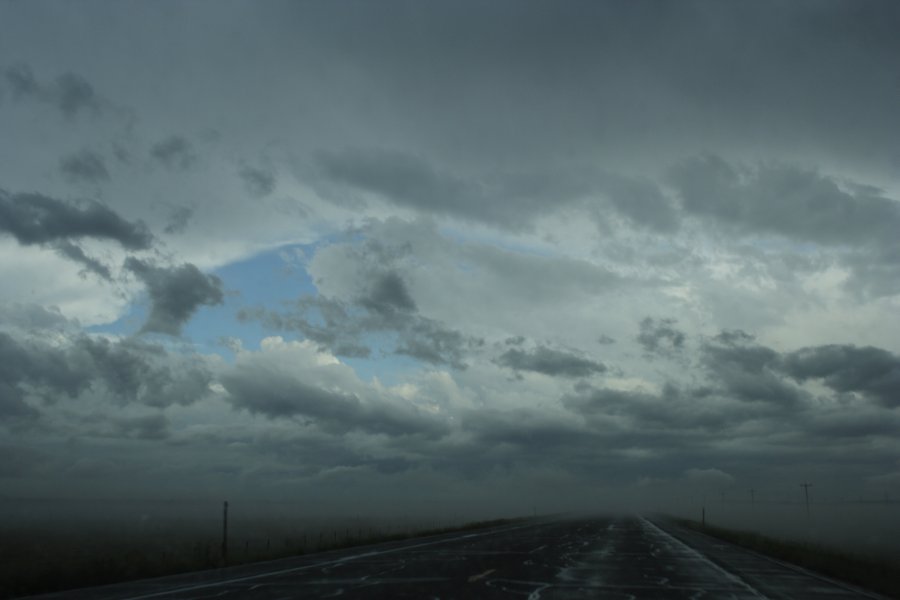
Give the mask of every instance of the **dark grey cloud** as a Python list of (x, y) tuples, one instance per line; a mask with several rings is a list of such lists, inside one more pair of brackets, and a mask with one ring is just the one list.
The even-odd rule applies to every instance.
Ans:
[(463, 429), (475, 438), (482, 456), (491, 453), (491, 446), (504, 445), (514, 446), (518, 452), (526, 451), (525, 455), (515, 456), (519, 460), (527, 460), (532, 456), (543, 456), (543, 460), (548, 460), (549, 456), (558, 457), (561, 450), (582, 444), (589, 444), (595, 437), (576, 423), (530, 410), (521, 409), (508, 411), (501, 411), (486, 409), (468, 413), (463, 416)]
[(171, 267), (160, 267), (130, 256), (124, 263), (124, 267), (136, 275), (146, 286), (151, 303), (150, 313), (142, 328), (143, 332), (156, 332), (175, 336), (180, 335), (181, 328), (190, 318), (200, 306), (210, 306), (221, 304), (224, 299), (221, 280), (217, 276), (204, 274), (194, 265), (189, 263)]
[(67, 118), (72, 118), (83, 112), (100, 113), (104, 103), (96, 93), (92, 85), (82, 77), (70, 72), (60, 74), (51, 84), (38, 81), (29, 66), (24, 64), (19, 64), (6, 68), (4, 73), (6, 82), (11, 89), (14, 98), (18, 99), (33, 100), (54, 106)]
[(176, 234), (184, 232), (189, 222), (194, 215), (194, 211), (192, 208), (183, 206), (177, 208), (170, 214), (168, 222), (163, 231), (168, 234)]
[(803, 391), (786, 380), (781, 370), (781, 357), (779, 353), (770, 348), (756, 344), (735, 332), (726, 332), (717, 342), (705, 343), (701, 350), (700, 359), (711, 380), (722, 386), (722, 394), (742, 401), (771, 403), (786, 407), (798, 404), (804, 397)]
[(748, 344), (754, 342), (756, 338), (751, 334), (739, 329), (734, 329), (732, 330), (723, 330), (714, 337), (715, 341), (719, 342), (725, 345), (731, 346), (743, 344)]
[(71, 354), (84, 364), (90, 365), (90, 371), (96, 379), (102, 382), (108, 392), (121, 403), (137, 403), (157, 407), (165, 407), (173, 404), (188, 405), (206, 396), (213, 376), (201, 362), (189, 359), (173, 362), (162, 346), (126, 339), (118, 342), (82, 337), (73, 342)]
[[(410, 12), (397, 3), (376, 14), (370, 9), (339, 12), (329, 8), (289, 10), (290, 22), (307, 21), (325, 25), (303, 36), (302, 49), (335, 55), (364, 75), (339, 90), (354, 99), (362, 95), (372, 99), (366, 122), (382, 117), (385, 129), (375, 128), (373, 139), (402, 139), (415, 148), (406, 155), (459, 157), (468, 150), (473, 162), (487, 159), (494, 162), (516, 161), (531, 166), (564, 161), (564, 156), (601, 156), (609, 161), (689, 155), (711, 147), (776, 153), (791, 156), (823, 152), (861, 162), (875, 155), (882, 169), (900, 155), (893, 135), (900, 123), (893, 101), (900, 93), (900, 84), (892, 76), (893, 58), (900, 49), (890, 32), (900, 21), (896, 7), (882, 0), (858, 8), (853, 2), (754, 3), (746, 6), (697, 0), (662, 8), (650, 2), (579, 4), (574, 9), (536, 2), (501, 2), (489, 8), (460, 3)], [(437, 166), (439, 158), (425, 158), (443, 183), (456, 181), (456, 168)], [(450, 98), (466, 99), (443, 111)], [(816, 50), (808, 53), (796, 53), (797, 46)], [(415, 181), (430, 180), (418, 170)], [(509, 27), (510, 14), (514, 14), (516, 27)], [(348, 100), (348, 112), (357, 106)]]
[(588, 377), (592, 375), (605, 372), (607, 368), (604, 364), (589, 359), (574, 353), (549, 348), (545, 346), (539, 346), (531, 351), (512, 348), (500, 355), (496, 360), (497, 364), (519, 371), (531, 371), (554, 377)]
[(671, 234), (678, 230), (679, 224), (679, 215), (672, 203), (656, 183), (648, 179), (631, 178), (606, 174), (599, 186), (600, 190), (605, 193), (616, 210), (633, 223), (659, 233)]
[[(679, 371), (680, 384), (661, 385), (670, 366), (623, 354), (621, 386), (647, 380), (646, 391), (580, 388), (559, 406), (501, 379), (513, 371), (488, 364), (446, 378), (460, 402), (493, 407), (464, 413), (463, 426), (433, 443), (394, 445), (387, 439), (430, 428), (412, 417), (390, 419), (370, 405), (381, 401), (313, 378), (265, 387), (270, 372), (261, 366), (231, 374), (242, 382), (226, 390), (235, 405), (278, 420), (224, 414), (239, 432), (204, 445), (221, 473), (241, 473), (258, 440), (285, 429), (329, 441), (270, 444), (273, 480), (295, 480), (330, 466), (361, 466), (387, 473), (418, 464), (465, 475), (490, 473), (493, 484), (523, 464), (521, 481), (537, 481), (532, 463), (552, 477), (578, 472), (633, 480), (640, 474), (727, 472), (744, 481), (726, 462), (742, 452), (753, 456), (750, 475), (773, 463), (815, 467), (840, 452), (862, 463), (876, 445), (891, 452), (895, 353), (849, 346), (781, 352), (734, 330), (707, 341), (689, 327), (688, 312), (710, 326), (759, 327), (784, 343), (807, 344), (809, 312), (801, 322), (790, 321), (835, 280), (831, 271), (803, 294), (792, 294), (820, 269), (850, 266), (848, 285), (876, 295), (900, 290), (897, 221), (891, 194), (778, 161), (798, 156), (833, 173), (868, 173), (885, 183), (900, 159), (897, 69), (899, 10), (888, 2), (683, 2), (553, 3), (528, 1), (464, 4), (338, 6), (326, 3), (285, 3), (212, 12), (181, 4), (175, 12), (150, 7), (118, 18), (56, 19), (18, 3), (3, 3), (12, 19), (0, 19), (2, 48), (50, 65), (60, 48), (73, 50), (46, 80), (25, 70), (4, 73), (2, 116), (72, 116), (65, 141), (48, 135), (53, 124), (13, 122), (9, 156), (39, 156), (28, 144), (47, 139), (51, 172), (62, 148), (110, 148), (116, 142), (133, 154), (129, 167), (106, 152), (104, 166), (117, 177), (136, 177), (126, 202), (163, 218), (157, 226), (178, 234), (191, 217), (186, 208), (168, 223), (153, 202), (191, 203), (205, 223), (176, 241), (182, 251), (235, 257), (231, 249), (286, 239), (294, 233), (287, 218), (260, 235), (273, 216), (250, 201), (233, 212), (220, 194), (202, 192), (224, 172), (238, 190), (261, 196), (275, 191), (274, 165), (286, 157), (304, 164), (300, 184), (353, 207), (374, 199), (373, 212), (408, 210), (441, 217), (403, 261), (327, 259), (309, 267), (324, 297), (308, 298), (281, 312), (263, 311), (265, 324), (301, 334), (344, 357), (403, 352), (434, 364), (464, 365), (485, 354), (470, 335), (483, 330), (497, 341), (519, 333), (588, 348), (602, 331), (649, 352), (697, 351), (698, 371)], [(148, 404), (178, 396), (163, 373), (178, 370), (161, 355), (113, 342), (57, 349), (21, 340), (5, 382), (29, 410), (49, 411), (43, 396), (68, 401), (67, 388)], [(78, 65), (142, 105), (128, 132), (82, 127), (96, 93), (75, 81), (53, 83), (55, 73)], [(36, 240), (103, 277), (110, 271), (89, 255), (95, 236), (57, 235)], [(207, 170), (196, 169), (185, 182), (166, 180), (166, 172), (207, 160), (198, 137), (148, 149), (169, 132), (198, 132), (221, 127)], [(542, 358), (532, 342), (513, 340), (490, 351), (523, 368), (565, 371), (565, 357)], [(166, 304), (148, 281), (152, 303), (189, 307), (162, 311), (164, 328), (177, 332), (195, 305), (218, 301), (216, 292)], [(127, 437), (161, 437), (167, 432), (164, 420), (122, 418), (99, 429)], [(93, 375), (83, 387), (39, 376), (47, 354)], [(890, 302), (860, 310), (861, 327), (850, 335), (875, 345), (891, 331), (870, 326)], [(128, 69), (84, 44), (107, 48), (124, 35), (129, 41)], [(233, 157), (249, 156), (264, 143), (272, 154), (264, 168), (242, 172)], [(207, 423), (171, 423), (190, 462), (192, 436)], [(20, 320), (38, 338), (54, 315), (37, 313)], [(662, 182), (649, 180), (668, 165), (707, 149), (717, 154), (677, 165)], [(821, 298), (822, 323), (851, 302)], [(586, 216), (608, 225), (607, 236), (584, 235)], [(764, 260), (785, 248), (811, 266)], [(49, 296), (85, 316), (95, 309), (86, 302)], [(16, 178), (41, 177), (48, 168), (15, 165)], [(185, 384), (185, 399), (202, 392), (206, 379), (201, 375)], [(647, 315), (678, 316), (678, 325), (658, 318), (639, 332), (634, 325)], [(174, 15), (190, 34), (159, 35)], [(621, 280), (636, 274), (644, 285), (617, 294)], [(670, 299), (671, 285), (691, 290), (690, 303)], [(505, 404), (543, 403), (532, 412), (492, 408)], [(406, 390), (442, 374), (426, 368)], [(773, 162), (747, 165), (729, 161), (763, 155)], [(223, 238), (238, 219), (244, 241)], [(180, 70), (172, 57), (187, 57), (198, 69)], [(473, 232), (443, 217), (479, 222)], [(838, 340), (844, 318), (825, 326)], [(90, 184), (90, 169), (78, 167), (72, 174)], [(324, 206), (325, 221), (348, 213)], [(359, 209), (351, 216), (358, 223), (374, 213)], [(156, 169), (139, 169), (141, 151)], [(230, 29), (236, 21), (246, 24), (236, 39)], [(158, 74), (148, 82), (125, 72)], [(296, 77), (272, 77), (287, 67)], [(383, 240), (402, 230), (384, 227)], [(508, 236), (534, 227), (534, 236)], [(566, 382), (543, 380), (549, 390)], [(706, 389), (686, 386), (697, 377)]]
[(257, 373), (241, 369), (222, 378), (223, 384), (230, 395), (235, 406), (272, 418), (287, 417), (302, 415), (331, 424), (347, 425), (347, 429), (351, 429), (360, 411), (358, 398), (351, 395), (330, 391), (298, 381), (294, 377), (269, 374), (265, 377), (257, 377)]
[(17, 337), (0, 330), (0, 412), (9, 416), (36, 416), (40, 409), (27, 401), (31, 397), (41, 400), (44, 405), (57, 403), (66, 399), (73, 400), (87, 392), (104, 393), (120, 404), (135, 403), (163, 408), (172, 404), (190, 404), (207, 395), (212, 376), (203, 364), (189, 359), (173, 360), (161, 346), (126, 340), (115, 342), (79, 334), (64, 337), (64, 344), (51, 344), (39, 338)]
[(37, 410), (26, 402), (26, 397), (32, 394), (55, 399), (60, 396), (75, 397), (90, 385), (90, 375), (67, 361), (64, 351), (48, 346), (18, 341), (7, 333), (0, 331), (0, 414), (4, 417), (32, 417), (38, 414)]
[(827, 345), (803, 348), (792, 352), (782, 353), (756, 343), (752, 336), (740, 330), (728, 330), (721, 333), (703, 347), (702, 360), (709, 370), (712, 378), (724, 384), (728, 392), (743, 400), (766, 400), (791, 403), (800, 399), (803, 393), (788, 380), (800, 383), (811, 380), (818, 380), (833, 391), (840, 393), (858, 393), (885, 407), (894, 407), (900, 404), (900, 357), (886, 350), (870, 346), (860, 347), (852, 345)]
[(689, 214), (714, 221), (740, 232), (751, 234), (777, 234), (798, 242), (810, 242), (827, 246), (859, 246), (894, 247), (897, 243), (896, 233), (900, 228), (900, 202), (886, 197), (880, 190), (869, 187), (842, 186), (837, 180), (812, 170), (775, 162), (750, 165), (732, 164), (714, 154), (685, 161), (670, 170), (669, 180), (681, 198), (683, 208)]
[(197, 158), (192, 146), (191, 142), (182, 136), (176, 135), (172, 135), (154, 144), (150, 150), (150, 155), (167, 168), (172, 169), (188, 169), (196, 162)]
[(99, 203), (91, 201), (78, 204), (62, 201), (37, 193), (9, 193), (0, 189), (0, 230), (11, 234), (23, 245), (44, 244), (75, 238), (87, 238), (114, 241), (128, 250), (148, 249), (154, 239), (142, 221), (131, 222), (124, 219), (111, 209)]
[(650, 317), (647, 317), (640, 322), (640, 332), (637, 336), (637, 340), (647, 353), (665, 355), (683, 350), (686, 337), (685, 333), (675, 328), (676, 320), (667, 318), (657, 321)]
[(111, 280), (111, 273), (109, 268), (98, 260), (87, 255), (80, 246), (64, 239), (55, 241), (50, 244), (60, 255), (83, 265), (87, 271), (91, 272), (106, 280)]
[(884, 411), (867, 411), (854, 407), (853, 411), (835, 411), (834, 413), (812, 416), (809, 429), (810, 433), (819, 436), (823, 441), (833, 443), (850, 439), (871, 438), (876, 437), (894, 439), (900, 434), (900, 418), (895, 411), (888, 413)]
[(861, 347), (850, 345), (828, 345), (801, 349), (783, 356), (782, 365), (783, 371), (798, 381), (817, 379), (833, 390), (841, 393), (856, 392), (869, 397), (884, 406), (892, 408), (900, 405), (900, 357), (886, 350), (869, 346)]
[(5, 79), (15, 97), (19, 98), (39, 95), (41, 87), (37, 82), (31, 69), (27, 65), (21, 64), (17, 64), (6, 68), (4, 72)]
[(221, 380), (234, 406), (272, 418), (295, 418), (308, 419), (326, 431), (337, 434), (352, 431), (361, 431), (373, 434), (385, 434), (390, 436), (421, 435), (428, 437), (440, 437), (448, 432), (446, 425), (411, 405), (403, 405), (387, 402), (377, 398), (363, 400), (353, 394), (336, 389), (326, 389), (320, 386), (302, 381), (295, 375), (268, 368), (261, 364), (242, 364), (223, 376)]
[(870, 346), (860, 347), (852, 345), (827, 345), (803, 348), (791, 352), (781, 353), (756, 343), (754, 337), (740, 330), (722, 331), (701, 349), (701, 361), (708, 370), (711, 380), (722, 385), (726, 393), (741, 400), (775, 402), (788, 406), (800, 402), (807, 394), (793, 384), (817, 380), (838, 394), (856, 393), (884, 407), (891, 408), (900, 405), (900, 357), (884, 349)]
[(365, 294), (359, 298), (358, 303), (364, 307), (387, 318), (392, 318), (397, 312), (406, 313), (416, 312), (417, 308), (403, 279), (395, 272), (388, 272), (376, 275)]
[(710, 442), (720, 439), (749, 421), (767, 421), (778, 419), (787, 426), (802, 430), (803, 426), (796, 418), (800, 411), (785, 411), (782, 406), (760, 403), (743, 403), (732, 397), (721, 398), (714, 387), (684, 387), (667, 380), (659, 391), (611, 389), (582, 384), (575, 386), (574, 393), (565, 394), (561, 399), (562, 407), (583, 418), (598, 435), (615, 440), (617, 446), (637, 445), (647, 448), (664, 448), (673, 453), (683, 452), (692, 447), (701, 447)]
[(259, 168), (244, 166), (239, 170), (239, 174), (243, 181), (248, 192), (257, 197), (262, 197), (267, 196), (273, 192), (276, 186), (276, 179), (275, 174), (270, 171)]
[(117, 419), (114, 421), (115, 427), (115, 437), (131, 438), (143, 440), (149, 440), (156, 441), (166, 439), (170, 436), (169, 425), (169, 421), (165, 415), (161, 414), (155, 414), (139, 417)]
[(415, 208), (428, 208), (441, 211), (451, 210), (466, 199), (469, 191), (464, 182), (451, 176), (439, 173), (421, 158), (400, 152), (380, 149), (350, 149), (337, 152), (321, 152), (316, 158), (326, 177), (336, 182), (379, 194), (396, 203)]
[(466, 360), (470, 351), (483, 345), (483, 340), (465, 335), (459, 331), (450, 328), (433, 319), (417, 316), (399, 331), (396, 353), (413, 357), (428, 363), (437, 365), (448, 364), (458, 369), (465, 369), (467, 365)]
[(84, 150), (64, 157), (60, 162), (60, 169), (65, 177), (70, 181), (75, 182), (83, 182), (95, 184), (103, 183), (109, 180), (110, 176), (105, 164), (103, 157), (96, 153), (89, 150)]

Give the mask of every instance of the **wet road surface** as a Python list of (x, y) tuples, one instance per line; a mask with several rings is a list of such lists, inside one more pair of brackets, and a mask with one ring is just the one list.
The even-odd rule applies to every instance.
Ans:
[(308, 598), (425, 598), (622, 599), (794, 599), (821, 598), (836, 600), (880, 597), (825, 579), (722, 542), (660, 522), (634, 517), (578, 519), (538, 522), (361, 547), (235, 567), (41, 596), (46, 599), (97, 600), (120, 599), (235, 599), (284, 600)]

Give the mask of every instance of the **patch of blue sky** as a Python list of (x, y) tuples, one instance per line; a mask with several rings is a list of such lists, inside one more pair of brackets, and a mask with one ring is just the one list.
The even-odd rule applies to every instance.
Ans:
[[(293, 244), (275, 248), (216, 269), (213, 273), (221, 279), (226, 292), (223, 305), (201, 307), (185, 325), (180, 340), (155, 334), (148, 337), (175, 350), (220, 354), (229, 363), (236, 357), (230, 340), (238, 340), (244, 349), (257, 350), (265, 337), (277, 335), (290, 340), (303, 338), (302, 333), (287, 331), (274, 331), (253, 319), (242, 321), (236, 317), (241, 308), (261, 307), (276, 311), (283, 310), (288, 302), (319, 293), (306, 269), (306, 263), (318, 247), (329, 242), (325, 239), (314, 244), (302, 245)], [(360, 341), (373, 350), (368, 358), (339, 357), (342, 361), (351, 366), (364, 381), (377, 377), (384, 385), (395, 385), (405, 380), (410, 374), (421, 370), (421, 362), (411, 357), (395, 354), (396, 336), (388, 331), (365, 334)], [(149, 301), (145, 294), (134, 301), (125, 314), (114, 322), (88, 327), (89, 332), (126, 336), (136, 334), (145, 321), (149, 310)], [(311, 322), (321, 324), (321, 316), (314, 310), (309, 316)]]
[[(222, 341), (226, 338), (237, 338), (245, 348), (256, 349), (263, 338), (275, 334), (254, 321), (240, 321), (236, 315), (241, 308), (264, 307), (276, 310), (282, 308), (285, 300), (293, 300), (305, 295), (315, 295), (317, 290), (305, 268), (305, 258), (314, 253), (315, 245), (290, 245), (269, 250), (249, 258), (226, 265), (213, 272), (222, 280), (225, 293), (224, 304), (210, 307), (201, 307), (185, 325), (182, 332), (182, 338), (192, 341), (197, 351), (218, 353), (227, 359), (233, 358), (233, 353)], [(117, 335), (132, 335), (139, 331), (149, 311), (149, 299), (144, 294), (136, 299), (125, 314), (114, 322), (90, 327), (87, 331)]]
[[(223, 305), (201, 308), (184, 328), (184, 335), (192, 339), (201, 351), (215, 351), (228, 358), (232, 358), (232, 352), (222, 342), (223, 338), (234, 338), (240, 341), (243, 347), (257, 350), (262, 339), (275, 334), (254, 320), (241, 321), (237, 317), (238, 311), (243, 308), (261, 307), (276, 310), (282, 309), (285, 301), (295, 300), (303, 296), (316, 295), (317, 290), (305, 267), (305, 258), (314, 253), (314, 245), (289, 245), (267, 251), (244, 260), (235, 262), (217, 269), (214, 274), (221, 278), (226, 292)], [(282, 334), (287, 339), (295, 336)]]

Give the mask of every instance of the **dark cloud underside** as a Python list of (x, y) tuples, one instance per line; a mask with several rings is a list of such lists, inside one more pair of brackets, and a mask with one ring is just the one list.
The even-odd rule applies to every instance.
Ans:
[(508, 350), (498, 357), (497, 364), (519, 371), (531, 371), (550, 376), (571, 377), (586, 377), (607, 371), (606, 366), (599, 362), (593, 361), (573, 353), (556, 350), (542, 346), (530, 351), (513, 348)]
[(40, 244), (73, 238), (89, 238), (113, 241), (130, 250), (148, 249), (153, 239), (143, 222), (129, 222), (117, 214), (114, 210), (96, 202), (76, 204), (59, 200), (37, 193), (10, 193), (0, 190), (0, 230), (11, 234), (23, 245)]
[(176, 336), (180, 334), (182, 327), (200, 306), (209, 306), (221, 304), (224, 298), (221, 280), (216, 276), (203, 274), (197, 267), (189, 263), (172, 267), (160, 267), (130, 256), (125, 262), (125, 268), (135, 274), (146, 286), (151, 302), (150, 313), (141, 331), (162, 333)]

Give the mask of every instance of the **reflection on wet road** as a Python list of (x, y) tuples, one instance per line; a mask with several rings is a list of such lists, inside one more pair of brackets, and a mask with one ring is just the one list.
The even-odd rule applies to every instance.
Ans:
[(728, 598), (733, 599), (784, 598), (824, 598), (836, 600), (879, 597), (813, 575), (711, 539), (640, 517), (542, 521), (475, 532), (452, 534), (363, 547), (243, 566), (44, 596), (77, 600), (126, 599), (218, 599), (239, 598), (278, 600), (309, 598), (520, 598), (531, 600), (563, 598), (654, 599)]

